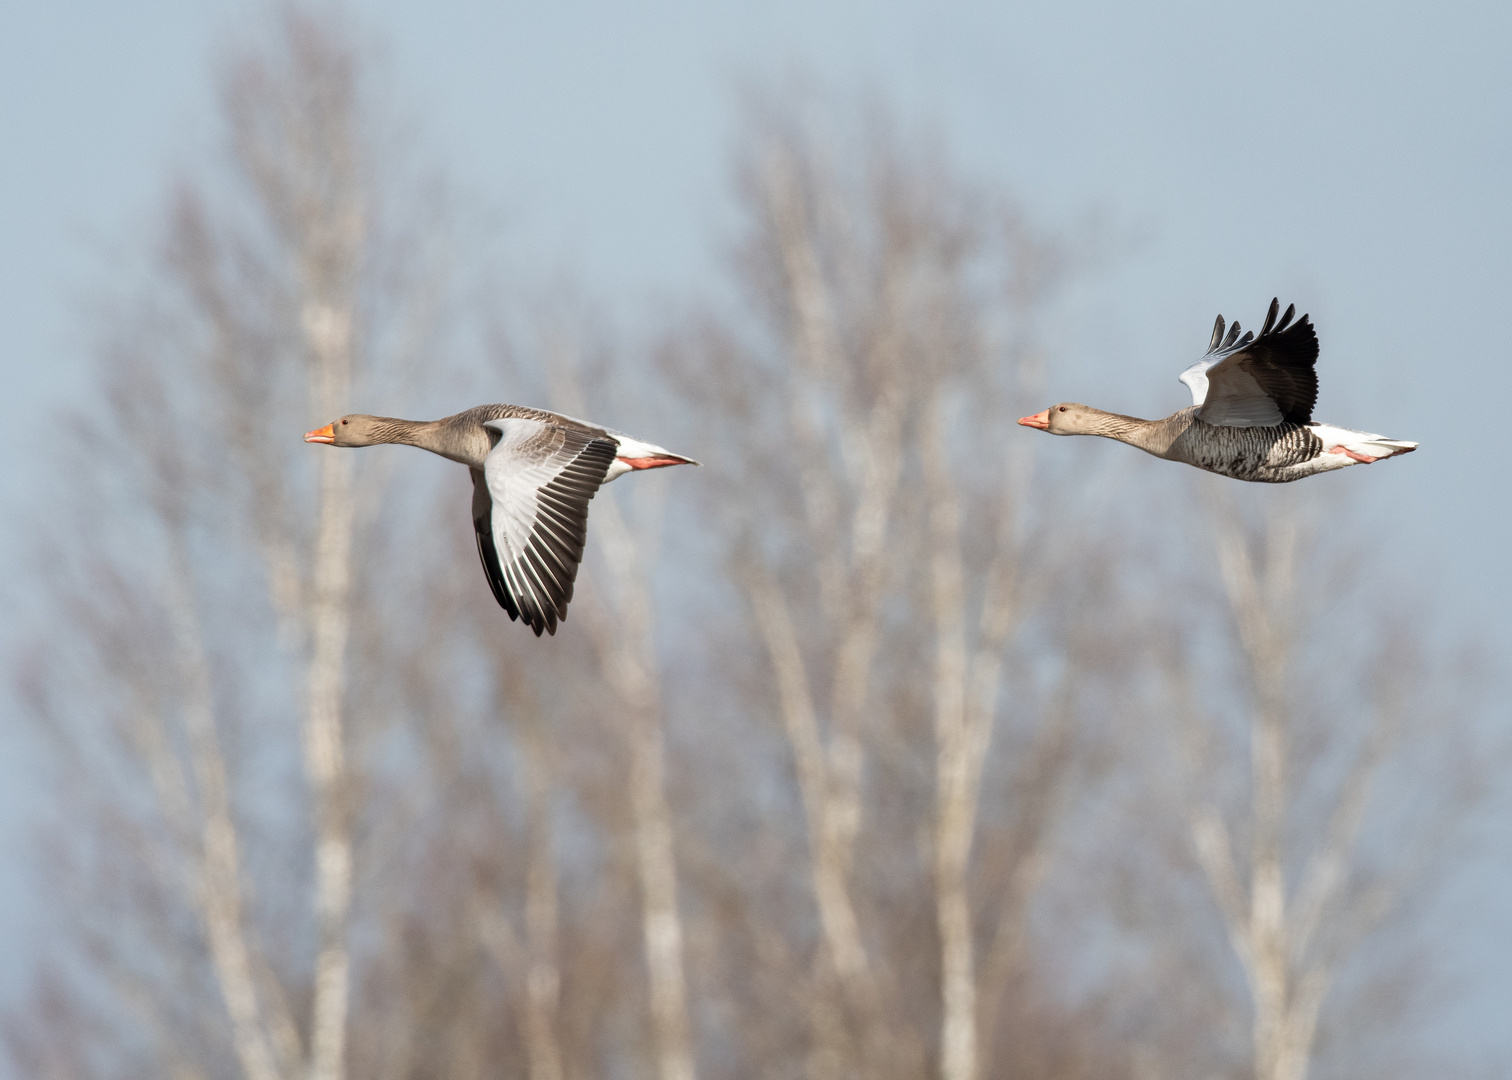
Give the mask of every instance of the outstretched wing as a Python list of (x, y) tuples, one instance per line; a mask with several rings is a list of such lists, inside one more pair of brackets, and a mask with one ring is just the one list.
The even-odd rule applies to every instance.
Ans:
[(1272, 426), (1283, 423), (1309, 423), (1317, 394), (1316, 363), (1318, 348), (1316, 333), (1306, 314), (1293, 325), (1294, 304), (1277, 320), (1279, 301), (1274, 298), (1259, 336), (1247, 332), (1240, 338), (1240, 325), (1236, 320), (1226, 335), (1223, 316), (1217, 318), (1207, 354), (1179, 377), (1191, 389), (1197, 418), (1214, 425), (1237, 427)]
[(543, 631), (554, 634), (558, 621), (564, 619), (585, 542), (588, 505), (614, 460), (617, 446), (611, 439), (533, 419), (512, 418), (485, 422), (501, 436), (485, 459), (482, 470), (472, 469), (474, 484), (473, 514), (479, 553), (496, 600), (515, 619), (523, 619), (539, 636)]

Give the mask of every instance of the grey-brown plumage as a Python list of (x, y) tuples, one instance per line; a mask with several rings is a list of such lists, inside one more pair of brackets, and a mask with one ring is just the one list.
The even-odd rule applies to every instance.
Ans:
[(1158, 457), (1182, 462), (1219, 474), (1246, 481), (1279, 483), (1299, 479), (1314, 470), (1309, 466), (1323, 451), (1322, 441), (1309, 425), (1283, 424), (1272, 427), (1221, 427), (1195, 418), (1196, 408), (1186, 408), (1162, 420), (1150, 421), (1105, 412), (1073, 403), (1064, 403), (1049, 409), (1052, 434), (1095, 434), (1132, 444)]
[(1217, 318), (1206, 355), (1180, 376), (1192, 391), (1193, 405), (1162, 420), (1149, 421), (1066, 402), (1020, 420), (1020, 424), (1062, 435), (1097, 435), (1128, 443), (1154, 455), (1241, 480), (1272, 483), (1290, 482), (1314, 474), (1411, 452), (1418, 444), (1314, 422), (1310, 416), (1317, 397), (1316, 361), (1318, 353), (1317, 335), (1306, 314), (1293, 325), (1294, 306), (1278, 319), (1279, 303), (1273, 299), (1260, 334), (1243, 334), (1237, 321), (1226, 331), (1223, 316)]
[(543, 410), (503, 404), (476, 407), (436, 421), (420, 422), (353, 413), (306, 435), (306, 441), (351, 447), (390, 443), (418, 446), (469, 467), (474, 485), (472, 512), (479, 555), (495, 599), (513, 618), (526, 622), (536, 634), (553, 633), (565, 617), (586, 540), (588, 504), (600, 486), (629, 471), (697, 462), (607, 428)]

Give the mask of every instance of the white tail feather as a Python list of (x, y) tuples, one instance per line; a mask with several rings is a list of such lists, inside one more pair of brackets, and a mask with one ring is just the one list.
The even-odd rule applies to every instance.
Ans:
[(619, 445), (616, 457), (631, 459), (662, 457), (680, 457), (665, 449), (653, 444), (615, 433), (615, 437)]
[(618, 444), (617, 454), (602, 482), (607, 484), (622, 475), (636, 469), (673, 464), (700, 464), (693, 459), (669, 451), (662, 447), (629, 437), (618, 432), (610, 432)]
[[(1356, 446), (1370, 448), (1362, 450), (1356, 452), (1366, 453), (1371, 456), (1384, 457), (1414, 451), (1419, 444), (1414, 442), (1395, 440), (1377, 439), (1357, 444)], [(1358, 448), (1352, 445), (1351, 449)]]
[(1415, 442), (1388, 439), (1376, 434), (1314, 423), (1310, 425), (1312, 430), (1323, 442), (1325, 452), (1330, 452), (1336, 447), (1341, 447), (1357, 455), (1379, 459), (1413, 451), (1419, 445)]

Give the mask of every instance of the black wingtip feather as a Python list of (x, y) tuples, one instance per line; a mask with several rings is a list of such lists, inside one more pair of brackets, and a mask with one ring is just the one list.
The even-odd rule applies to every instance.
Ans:
[(492, 592), (497, 602), (509, 615), (512, 621), (517, 621), (521, 617), (505, 586), (501, 570), (487, 520), (475, 520), (475, 535), (481, 561)]
[(1317, 379), (1315, 370), (1318, 348), (1316, 333), (1306, 313), (1294, 324), (1295, 305), (1289, 305), (1278, 321), (1279, 299), (1274, 297), (1259, 334), (1247, 333), (1239, 337), (1239, 323), (1234, 323), (1222, 343), (1209, 349), (1210, 353), (1222, 351), (1259, 383), (1261, 389), (1275, 401), (1284, 422), (1296, 424), (1308, 423), (1317, 397)]
[(1262, 328), (1258, 335), (1262, 337), (1271, 332), (1275, 324), (1277, 315), (1279, 311), (1279, 301), (1278, 297), (1274, 297), (1269, 308)]

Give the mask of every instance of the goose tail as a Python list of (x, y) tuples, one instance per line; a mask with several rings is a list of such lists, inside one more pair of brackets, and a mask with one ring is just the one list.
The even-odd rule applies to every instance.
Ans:
[(1411, 441), (1389, 439), (1379, 435), (1314, 423), (1312, 430), (1322, 440), (1324, 453), (1342, 455), (1350, 460), (1343, 463), (1355, 462), (1368, 464), (1386, 458), (1398, 456), (1417, 450), (1419, 443)]
[(1411, 441), (1376, 439), (1364, 444), (1380, 452), (1374, 456), (1382, 457), (1395, 456), (1400, 454), (1409, 453), (1417, 449), (1419, 444)]
[(682, 464), (699, 465), (699, 461), (669, 451), (662, 447), (617, 433), (611, 435), (617, 442), (616, 456), (602, 483), (607, 483), (630, 471), (660, 468)]

